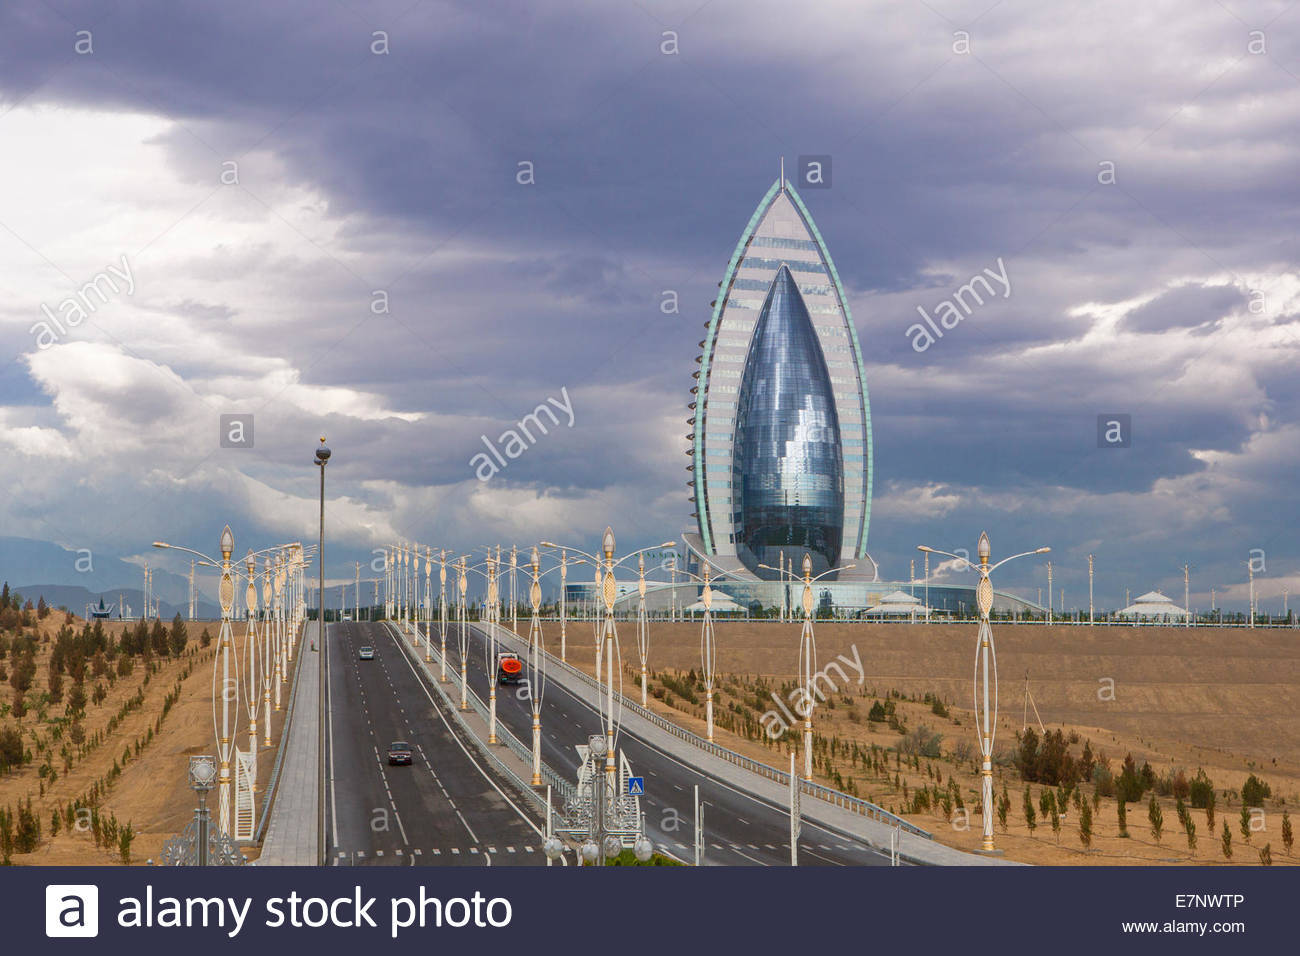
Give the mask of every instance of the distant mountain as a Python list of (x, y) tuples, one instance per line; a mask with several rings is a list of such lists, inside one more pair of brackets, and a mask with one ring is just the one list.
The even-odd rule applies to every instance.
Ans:
[[(142, 568), (113, 555), (65, 548), (53, 543), (24, 538), (0, 536), (0, 581), (7, 581), (12, 588), (35, 601), (42, 590), (47, 602), (55, 606), (65, 605), (79, 615), (90, 595), (96, 603), (102, 594), (107, 602), (116, 602), (118, 592), (135, 596), (126, 598), (138, 611), (141, 607)], [(188, 609), (188, 578), (157, 568), (152, 576), (155, 602)], [(56, 600), (52, 595), (56, 589), (66, 589), (68, 596)]]
[[(120, 612), (119, 603), (125, 602), (128, 609), (127, 617), (138, 617), (143, 609), (142, 591), (138, 588), (92, 592), (82, 587), (63, 585), (44, 585), (38, 584), (12, 588), (34, 603), (42, 596), (50, 607), (65, 607), (78, 616), (85, 616), (87, 604), (97, 606), (102, 598), (106, 606), (113, 606), (112, 618), (116, 619)], [(188, 618), (188, 602), (173, 604), (155, 597), (159, 615), (164, 621), (171, 620), (178, 612)], [(219, 615), (217, 604), (200, 598), (196, 610), (197, 617), (202, 620), (216, 619)]]

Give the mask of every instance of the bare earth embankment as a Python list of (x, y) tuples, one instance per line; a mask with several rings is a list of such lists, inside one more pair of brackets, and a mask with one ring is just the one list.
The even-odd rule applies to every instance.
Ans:
[[(122, 863), (121, 831), (130, 824), (129, 859), (134, 865), (159, 857), (164, 840), (180, 832), (191, 818), (197, 800), (186, 779), (189, 754), (215, 753), (212, 676), (219, 629), (218, 622), (186, 622), (189, 640), (181, 653), (132, 655), (120, 651), (104, 662), (87, 661), (83, 682), (85, 705), (81, 712), (70, 709), (74, 674), (64, 674), (59, 694), (52, 693), (50, 660), (57, 632), (66, 619), (60, 611), (23, 632), (36, 638), (34, 679), (23, 694), (25, 714), (16, 717), (9, 685), (16, 663), (5, 654), (5, 703), (0, 706), (0, 732), (16, 731), (22, 740), (26, 761), (0, 774), (0, 809), (16, 810), (30, 799), (39, 834), (35, 850), (13, 849), (11, 862), (22, 865), (105, 865)], [(269, 777), (275, 753), (264, 750), (258, 762), (259, 800)], [(87, 813), (93, 807), (102, 825), (115, 820), (116, 828), (96, 838)], [(104, 623), (106, 639), (117, 644), (131, 624)], [(278, 745), (283, 712), (273, 713), (273, 744)], [(241, 716), (237, 744), (247, 747), (247, 723)], [(235, 648), (242, 648), (243, 626), (235, 625)], [(84, 622), (76, 618), (68, 626), (80, 633)], [(218, 796), (214, 790), (208, 801), (215, 811)], [(205, 645), (200, 638), (205, 629), (212, 640)]]
[[(1009, 811), (997, 827), (997, 842), (1010, 858), (1036, 863), (1105, 864), (1146, 863), (1259, 864), (1266, 844), (1273, 864), (1298, 862), (1284, 845), (1283, 822), (1300, 802), (1300, 629), (1009, 625), (994, 627), (1001, 686), (995, 773), (995, 807), (1005, 789)], [(823, 624), (815, 627), (819, 666), (840, 662), (826, 674), (838, 686), (815, 711), (817, 779), (901, 813), (946, 843), (968, 850), (979, 847), (980, 818), (973, 709), (974, 624)], [(774, 742), (765, 728), (780, 729), (774, 693), (790, 708), (797, 663), (799, 625), (773, 622), (720, 622), (715, 626), (720, 690), (715, 699), (719, 743), (783, 768), (798, 747), (797, 730)], [(699, 734), (704, 732), (699, 623), (655, 624), (650, 636), (651, 707)], [(1086, 744), (1099, 770), (1077, 781), (1024, 780), (1017, 764), (1018, 734), (1027, 723), (1038, 736), (1060, 730), (1071, 762), (1078, 767)], [(1148, 764), (1140, 798), (1126, 803), (1128, 837), (1119, 836), (1117, 780), (1130, 753), (1139, 772)], [(639, 698), (635, 624), (620, 621), (625, 694)], [(590, 671), (595, 659), (590, 621), (569, 626), (569, 659)], [(1252, 773), (1271, 788), (1258, 813), (1248, 813), (1243, 835), (1241, 787)], [(1201, 769), (1212, 784), (1214, 818), (1187, 790)], [(1064, 808), (1054, 832), (1051, 807), (1041, 803), (1047, 789)], [(1081, 839), (1082, 799), (1090, 804), (1090, 840)], [(1152, 794), (1162, 817), (1159, 840), (1149, 817)], [(1023, 805), (1028, 787), (1037, 825), (1029, 830)], [(1043, 728), (1026, 700), (1026, 675)], [(547, 642), (557, 651), (556, 624), (548, 623)], [(1231, 857), (1225, 856), (1223, 828), (1228, 823)], [(1177, 812), (1180, 796), (1193, 837)]]

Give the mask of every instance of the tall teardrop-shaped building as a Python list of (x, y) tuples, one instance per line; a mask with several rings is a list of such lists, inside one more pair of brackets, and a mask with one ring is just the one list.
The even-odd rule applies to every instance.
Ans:
[(802, 200), (783, 175), (768, 191), (749, 222), (729, 262), (702, 341), (692, 401), (689, 472), (697, 529), (683, 536), (690, 552), (738, 580), (770, 577), (759, 565), (790, 557), (798, 563), (806, 550), (819, 571), (856, 565), (851, 578), (871, 580), (876, 574), (866, 551), (872, 484), (872, 453), (870, 412), (861, 352), (844, 291), (828, 251)]
[(840, 558), (844, 515), (843, 463), (837, 411), (827, 365), (805, 303), (788, 266), (782, 264), (769, 290), (751, 338), (737, 399), (731, 481), (736, 550), (741, 562), (761, 578), (774, 579), (782, 556), (790, 565), (800, 564), (804, 553), (810, 554), (814, 575), (832, 568)]

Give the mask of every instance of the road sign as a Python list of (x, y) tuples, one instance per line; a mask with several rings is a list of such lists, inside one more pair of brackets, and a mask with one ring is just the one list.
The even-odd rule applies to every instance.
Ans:
[(631, 776), (627, 778), (627, 793), (631, 796), (645, 796), (644, 778), (639, 776)]

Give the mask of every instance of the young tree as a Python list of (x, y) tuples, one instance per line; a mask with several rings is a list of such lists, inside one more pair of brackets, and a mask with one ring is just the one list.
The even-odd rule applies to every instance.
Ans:
[(1197, 843), (1196, 830), (1196, 826), (1190, 815), (1186, 818), (1184, 823), (1188, 846), (1190, 852), (1194, 857)]
[(84, 714), (86, 703), (86, 696), (83, 684), (79, 683), (74, 683), (68, 694), (68, 699), (66, 711), (69, 716), (76, 718)]
[(1272, 865), (1271, 851), (1271, 844), (1267, 844), (1258, 851), (1261, 865), (1270, 866)]
[(1036, 828), (1036, 816), (1030, 787), (1027, 785), (1023, 795), (1023, 811), (1027, 828), (1031, 836)]
[(1221, 837), (1222, 851), (1225, 858), (1232, 859), (1232, 835), (1226, 818), (1223, 822)]
[(1151, 795), (1148, 807), (1148, 817), (1152, 835), (1158, 844), (1161, 840), (1163, 829), (1163, 813), (1154, 793)]
[(169, 638), (171, 654), (178, 657), (183, 653), (188, 642), (188, 633), (182, 616), (178, 611), (172, 622)]
[(1286, 853), (1290, 856), (1293, 846), (1293, 832), (1291, 820), (1289, 816), (1289, 811), (1284, 810), (1282, 819), (1281, 830), (1281, 836)]
[(1210, 788), (1206, 797), (1205, 805), (1208, 829), (1212, 832), (1215, 827), (1215, 821), (1216, 799), (1214, 789)]
[(996, 810), (999, 824), (1004, 833), (1008, 830), (1008, 817), (1011, 803), (1005, 782), (1004, 786), (996, 805)]
[(1250, 809), (1244, 802), (1239, 817), (1239, 828), (1243, 838), (1244, 842), (1249, 843), (1251, 831), (1250, 827), (1251, 821), (1251, 814)]
[(1128, 838), (1129, 834), (1127, 828), (1127, 818), (1126, 801), (1121, 793), (1117, 798), (1118, 837), (1123, 838)]
[(1079, 812), (1079, 837), (1085, 849), (1090, 848), (1092, 840), (1093, 832), (1092, 824), (1093, 820), (1092, 807), (1090, 802), (1086, 800), (1082, 802)]
[(1054, 792), (1048, 790), (1049, 801), (1048, 812), (1053, 833), (1059, 843), (1060, 839), (1061, 825), (1061, 808)]

